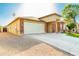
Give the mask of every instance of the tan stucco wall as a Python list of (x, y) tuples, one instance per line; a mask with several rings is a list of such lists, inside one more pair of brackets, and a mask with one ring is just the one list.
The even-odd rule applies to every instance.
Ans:
[(52, 15), (42, 18), (39, 19), (47, 22), (56, 21), (56, 20), (61, 18), (60, 17), (60, 16), (55, 15)]
[(59, 31), (59, 26), (58, 22), (54, 21), (52, 22), (48, 22), (48, 32), (50, 33), (55, 32), (59, 32), (58, 29)]
[[(53, 28), (55, 27), (51, 26), (54, 24), (50, 23), (54, 21), (59, 21), (60, 20), (60, 16), (56, 15), (51, 15), (43, 18), (41, 18), (39, 19), (47, 22), (48, 22), (48, 32), (53, 32)], [(56, 32), (58, 32), (58, 25), (57, 24), (59, 23), (55, 22), (56, 26)]]
[(79, 29), (79, 24), (76, 24), (78, 31)]
[(0, 32), (3, 32), (3, 27), (0, 27)]
[(56, 32), (58, 32), (58, 22), (56, 22)]
[(7, 31), (14, 34), (19, 35), (20, 35), (20, 20), (19, 19), (15, 21), (7, 26)]
[(50, 22), (46, 24), (48, 24), (48, 33), (52, 33), (53, 31), (53, 24), (54, 23)]

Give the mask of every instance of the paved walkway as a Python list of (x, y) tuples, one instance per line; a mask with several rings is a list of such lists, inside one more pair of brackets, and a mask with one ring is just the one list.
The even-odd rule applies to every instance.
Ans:
[(49, 33), (51, 34), (46, 34), (32, 35), (28, 35), (34, 38), (38, 38), (37, 39), (48, 43), (60, 49), (69, 53), (73, 55), (79, 56), (79, 38), (77, 38), (65, 35), (66, 34), (58, 33)]
[(64, 53), (61, 51), (45, 43), (41, 41), (36, 39), (37, 38), (32, 38), (27, 35), (25, 36), (21, 36), (21, 37), (8, 33), (0, 33), (0, 55), (10, 55), (8, 56), (13, 55), (32, 55), (36, 56), (37, 55), (42, 56), (40, 55), (44, 56), (48, 55), (52, 56), (50, 55), (57, 56), (66, 56), (69, 54)]

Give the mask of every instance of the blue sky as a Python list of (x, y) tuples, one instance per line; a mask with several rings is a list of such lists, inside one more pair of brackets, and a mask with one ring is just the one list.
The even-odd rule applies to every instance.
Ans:
[[(20, 10), (19, 12), (22, 12), (20, 14), (18, 13), (20, 15), (22, 16), (23, 14), (22, 13), (25, 13), (26, 15), (25, 16), (36, 16), (36, 17), (40, 17), (41, 16), (49, 14), (55, 11), (54, 10), (56, 10), (56, 12), (61, 15), (61, 13), (63, 8), (66, 4), (65, 3), (55, 3), (55, 4), (50, 4), (50, 3), (49, 4), (42, 3), (42, 4), (39, 3), (39, 4), (36, 4), (34, 3), (34, 4), (24, 4), (23, 6), (25, 7), (22, 7), (22, 4), (19, 3), (0, 3), (0, 25), (2, 25), (4, 26), (9, 23), (8, 22), (15, 19), (12, 19), (13, 17), (12, 15), (13, 15), (14, 12), (17, 15), (18, 10)], [(77, 17), (78, 20), (78, 17)], [(20, 8), (21, 7), (21, 8)], [(21, 9), (21, 10), (20, 9)], [(24, 10), (25, 9), (25, 10)]]
[(67, 3), (57, 3), (55, 4), (57, 12), (57, 13), (61, 15), (63, 8), (66, 4)]
[(7, 25), (8, 20), (12, 17), (14, 17), (12, 15), (17, 9), (20, 5), (21, 4), (13, 3), (0, 3), (0, 25), (5, 25), (5, 22)]

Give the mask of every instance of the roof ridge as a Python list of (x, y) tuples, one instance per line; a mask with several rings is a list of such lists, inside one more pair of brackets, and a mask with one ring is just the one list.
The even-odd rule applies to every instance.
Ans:
[(39, 17), (39, 19), (52, 15), (57, 15), (61, 17), (62, 16), (56, 13), (52, 13), (41, 17)]

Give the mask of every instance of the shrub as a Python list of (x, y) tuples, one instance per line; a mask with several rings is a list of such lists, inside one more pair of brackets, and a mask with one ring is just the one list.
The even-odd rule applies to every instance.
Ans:
[(68, 30), (70, 31), (75, 28), (76, 24), (75, 23), (71, 23), (67, 25)]

